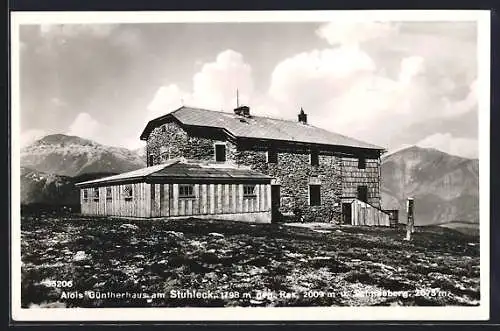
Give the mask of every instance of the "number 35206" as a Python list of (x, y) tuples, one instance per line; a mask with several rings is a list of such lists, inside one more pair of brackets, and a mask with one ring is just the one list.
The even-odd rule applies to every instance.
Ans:
[(51, 280), (47, 282), (47, 286), (50, 287), (64, 288), (73, 286), (73, 280), (65, 280), (61, 281), (57, 280)]

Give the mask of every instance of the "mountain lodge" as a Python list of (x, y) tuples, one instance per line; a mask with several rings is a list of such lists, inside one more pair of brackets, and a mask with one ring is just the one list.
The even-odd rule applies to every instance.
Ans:
[[(389, 225), (389, 214), (381, 210), (380, 183), (380, 157), (384, 149), (380, 147), (310, 125), (307, 121), (307, 114), (301, 108), (296, 121), (284, 120), (252, 115), (248, 106), (237, 107), (232, 113), (183, 106), (176, 110), (148, 122), (139, 139), (146, 141), (147, 167), (133, 172), (78, 184), (81, 189), (82, 213), (87, 214), (112, 215), (134, 215), (140, 217), (155, 217), (200, 216), (268, 222), (288, 217), (295, 217), (307, 221), (339, 222), (357, 225)], [(113, 207), (108, 208), (103, 197), (105, 186), (113, 198)], [(103, 205), (90, 205), (92, 191), (97, 195), (97, 201)], [(208, 201), (216, 201), (223, 206), (213, 209)], [(130, 194), (129, 183), (133, 179), (134, 183)], [(139, 202), (133, 202), (135, 191)]]

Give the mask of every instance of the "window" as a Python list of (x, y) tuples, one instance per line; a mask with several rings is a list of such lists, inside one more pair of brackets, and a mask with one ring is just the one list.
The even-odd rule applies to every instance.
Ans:
[(182, 198), (193, 198), (194, 196), (194, 185), (190, 184), (180, 184), (179, 187), (179, 197)]
[(278, 155), (276, 149), (272, 148), (267, 152), (267, 162), (270, 163), (278, 163)]
[(87, 189), (83, 189), (83, 201), (86, 202), (88, 201), (88, 191)]
[(107, 201), (111, 201), (112, 199), (112, 189), (111, 187), (107, 187), (106, 190), (106, 199)]
[(366, 158), (364, 157), (359, 157), (358, 162), (358, 169), (365, 169), (366, 167)]
[(310, 155), (310, 164), (313, 166), (318, 166), (319, 164), (319, 154), (317, 150), (313, 150)]
[(357, 198), (362, 201), (367, 202), (368, 198), (368, 191), (367, 186), (358, 186), (357, 191)]
[(93, 201), (99, 201), (99, 188), (94, 188), (93, 191)]
[(310, 206), (316, 206), (321, 205), (320, 187), (322, 186), (318, 185), (309, 185), (309, 202)]
[(156, 194), (155, 189), (155, 184), (151, 184), (151, 200), (155, 200), (155, 192)]
[(252, 198), (256, 197), (255, 190), (255, 185), (244, 185), (243, 188), (243, 196), (249, 198), (251, 197)]
[(153, 166), (154, 164), (154, 155), (152, 154), (150, 154), (148, 158), (148, 164), (149, 166)]
[(170, 157), (170, 147), (162, 146), (160, 148), (160, 156), (162, 160), (168, 160)]
[(132, 185), (125, 185), (123, 188), (123, 195), (125, 200), (127, 201), (131, 201), (133, 198), (133, 190)]
[(215, 144), (215, 161), (220, 162), (225, 162), (226, 160), (226, 145), (224, 144)]

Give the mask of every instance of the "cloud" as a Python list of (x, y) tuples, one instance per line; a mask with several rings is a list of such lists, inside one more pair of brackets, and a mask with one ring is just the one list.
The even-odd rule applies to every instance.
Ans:
[[(391, 138), (403, 128), (414, 123), (472, 111), (477, 105), (475, 90), (476, 83), (470, 84), (468, 80), (475, 75), (472, 67), (464, 67), (460, 58), (456, 59), (450, 53), (443, 57), (442, 50), (446, 43), (446, 38), (439, 39), (443, 45), (431, 50), (424, 47), (426, 38), (415, 38), (415, 45), (408, 43), (412, 36), (405, 36), (407, 42), (404, 51), (397, 49), (398, 45), (392, 40), (401, 38), (398, 25), (379, 23), (329, 23), (318, 28), (317, 34), (328, 41), (333, 46), (323, 50), (314, 50), (289, 57), (277, 64), (272, 74), (269, 95), (280, 103), (280, 107), (290, 119), (302, 105), (310, 114), (310, 123), (318, 126), (377, 144), (390, 149), (402, 144)], [(388, 59), (382, 58), (373, 47), (373, 43), (383, 48), (384, 54), (390, 54), (391, 60), (389, 68)], [(470, 92), (464, 94), (464, 88)]]
[(399, 26), (390, 22), (372, 22), (338, 21), (336, 22), (330, 22), (319, 27), (316, 33), (317, 35), (325, 40), (332, 45), (341, 44), (358, 44), (373, 39), (388, 38), (397, 32)]
[(466, 97), (460, 100), (454, 102), (447, 99), (443, 100), (444, 104), (443, 111), (445, 116), (454, 116), (466, 113), (477, 109), (478, 105), (477, 94), (477, 79), (470, 84)]
[[(157, 91), (153, 99), (148, 106), (148, 120), (158, 117), (178, 108), (183, 104), (183, 98), (185, 93), (175, 84), (171, 84), (169, 85), (160, 87)], [(190, 98), (189, 94), (185, 96)]]
[[(290, 119), (295, 119), (301, 106), (308, 113), (310, 124), (341, 133), (392, 149), (404, 143), (414, 144), (433, 132), (427, 132), (412, 141), (397, 141), (397, 133), (413, 124), (474, 111), (477, 107), (474, 58), (475, 41), (453, 36), (453, 29), (439, 30), (434, 34), (420, 33), (418, 29), (401, 29), (413, 23), (361, 22), (351, 22), (339, 21), (321, 25), (316, 31), (316, 35), (328, 42), (324, 49), (314, 49), (290, 55), (277, 63), (271, 73), (268, 91), (255, 90), (252, 75), (252, 68), (238, 51), (228, 50), (219, 53), (212, 62), (196, 64), (200, 69), (193, 77), (192, 89), (182, 90), (176, 81), (159, 88), (148, 108), (150, 117), (161, 115), (180, 106), (182, 98), (184, 104), (216, 110), (231, 110), (236, 103), (235, 96), (236, 87), (240, 89), (240, 103), (250, 104), (252, 113)], [(448, 140), (452, 146), (458, 141), (473, 145), (468, 141), (453, 137)]]
[(399, 76), (399, 81), (403, 84), (410, 84), (413, 78), (420, 74), (424, 72), (425, 67), (423, 58), (419, 56), (411, 56), (404, 58), (401, 62), (401, 68)]
[(236, 89), (239, 89), (239, 100), (241, 104), (250, 102), (250, 97), (254, 91), (251, 66), (244, 61), (242, 54), (232, 50), (225, 50), (217, 55), (215, 61), (203, 64), (199, 72), (193, 75), (193, 80), (192, 91), (185, 91), (180, 89), (178, 85), (174, 83), (160, 87), (157, 91), (154, 97), (148, 106), (148, 119), (160, 116), (178, 108), (183, 104), (193, 106), (217, 110), (226, 110), (233, 109), (236, 105)]
[[(381, 73), (373, 59), (361, 48), (346, 46), (319, 51), (315, 50), (286, 59), (277, 65), (272, 75), (270, 90), (270, 96), (279, 101), (287, 117), (295, 116), (298, 109), (302, 106), (311, 112), (311, 123), (330, 130), (365, 139), (384, 145), (388, 143), (387, 136), (401, 125), (401, 121), (407, 122), (415, 117), (415, 109), (425, 97), (425, 89), (422, 89), (422, 76), (425, 72), (425, 62), (423, 58), (416, 56), (405, 57), (401, 61), (399, 73), (396, 80)], [(373, 125), (380, 122), (381, 126)]]
[(242, 101), (248, 103), (248, 98), (253, 92), (252, 70), (249, 64), (245, 63), (241, 54), (232, 50), (225, 50), (217, 55), (216, 61), (204, 64), (200, 72), (195, 74), (193, 80), (193, 99), (198, 103), (202, 103), (206, 105), (210, 108), (221, 109), (232, 109), (236, 104), (236, 88), (241, 91), (240, 96)]
[(21, 148), (27, 146), (31, 144), (37, 140), (49, 134), (45, 131), (40, 129), (31, 129), (25, 131), (20, 134), (20, 146)]
[(464, 138), (454, 137), (449, 133), (436, 133), (429, 136), (418, 142), (416, 145), (420, 147), (429, 148), (434, 148), (452, 155), (456, 155), (468, 158), (478, 158), (478, 149), (479, 147), (477, 139)]
[(72, 38), (81, 35), (87, 35), (102, 38), (108, 37), (118, 26), (117, 24), (41, 24), (40, 29), (41, 35), (47, 38), (57, 38), (70, 37)]
[(270, 95), (278, 101), (292, 103), (297, 109), (297, 104), (313, 102), (324, 102), (340, 94), (351, 87), (357, 80), (362, 79), (375, 70), (375, 64), (367, 54), (358, 48), (354, 47), (342, 47), (334, 49), (316, 50), (299, 54), (280, 62), (275, 68), (271, 76)]
[(75, 119), (71, 124), (67, 133), (68, 135), (72, 135), (90, 139), (94, 139), (101, 136), (102, 134), (106, 132), (104, 126), (97, 121), (90, 115), (87, 113), (79, 113)]

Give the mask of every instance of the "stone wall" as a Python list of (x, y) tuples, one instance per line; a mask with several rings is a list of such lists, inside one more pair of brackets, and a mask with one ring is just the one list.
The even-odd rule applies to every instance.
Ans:
[(366, 165), (365, 169), (358, 169), (358, 158), (348, 158), (344, 157), (342, 160), (342, 192), (343, 196), (348, 198), (357, 197), (357, 187), (363, 185), (367, 186), (368, 192), (368, 202), (376, 207), (380, 208), (381, 204), (380, 197), (380, 159), (366, 159)]
[[(214, 161), (214, 143), (226, 143), (226, 157), (228, 163), (248, 166), (255, 170), (274, 177), (280, 185), (280, 212), (285, 215), (293, 213), (296, 209), (300, 209), (306, 221), (329, 221), (338, 222), (341, 218), (341, 197), (355, 197), (357, 193), (357, 185), (368, 185), (368, 202), (380, 207), (380, 197), (378, 177), (379, 167), (379, 160), (366, 159), (366, 169), (358, 169), (358, 160), (354, 158), (348, 158), (320, 153), (318, 166), (310, 166), (310, 154), (305, 152), (278, 150), (278, 164), (267, 163), (267, 151), (248, 147), (236, 146), (230, 142), (208, 138), (192, 137), (175, 123), (169, 123), (154, 129), (150, 134), (147, 144), (147, 155), (155, 154), (154, 164), (165, 162), (168, 158), (183, 157), (190, 159)], [(321, 183), (321, 206), (309, 206), (309, 185), (312, 181)]]
[[(235, 154), (236, 163), (249, 166), (253, 169), (269, 175), (275, 178), (280, 185), (280, 193), (281, 197), (280, 210), (282, 214), (292, 214), (296, 208), (300, 209), (306, 221), (339, 221), (341, 209), (340, 200), (342, 191), (341, 180), (340, 163), (338, 158), (332, 155), (319, 155), (319, 166), (311, 166), (309, 153), (278, 152), (278, 164), (267, 163), (266, 151), (242, 150), (237, 150)], [(309, 206), (309, 182), (318, 180), (321, 184), (321, 206)]]
[(169, 159), (180, 157), (191, 159), (209, 161), (214, 161), (214, 143), (226, 143), (226, 156), (228, 160), (233, 160), (232, 156), (235, 146), (231, 143), (220, 140), (205, 138), (192, 137), (175, 123), (171, 122), (153, 129), (147, 141), (147, 156), (149, 161), (149, 155), (154, 155), (154, 160), (152, 165), (160, 164)]

